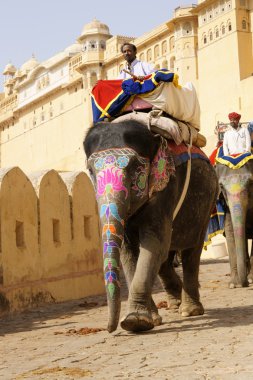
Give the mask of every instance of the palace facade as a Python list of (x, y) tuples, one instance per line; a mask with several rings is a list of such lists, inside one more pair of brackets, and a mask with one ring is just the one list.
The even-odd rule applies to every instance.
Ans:
[(123, 42), (130, 41), (137, 45), (139, 59), (150, 62), (157, 68), (166, 68), (178, 73), (181, 85), (191, 80), (196, 88), (199, 97), (201, 112), (201, 131), (207, 138), (207, 154), (212, 150), (216, 142), (214, 129), (218, 121), (227, 122), (227, 114), (232, 111), (241, 112), (243, 121), (253, 120), (253, 0), (204, 0), (195, 5), (177, 7), (171, 19), (139, 37), (111, 35), (108, 26), (97, 20), (85, 25), (78, 39), (63, 51), (43, 62), (38, 62), (34, 56), (19, 68), (8, 63), (4, 70), (4, 93), (0, 94), (0, 167), (19, 166), (25, 172), (53, 168), (60, 171), (79, 170), (84, 169), (85, 161), (82, 144), (85, 133), (92, 122), (90, 98), (90, 91), (98, 79), (116, 79), (124, 63), (120, 49)]

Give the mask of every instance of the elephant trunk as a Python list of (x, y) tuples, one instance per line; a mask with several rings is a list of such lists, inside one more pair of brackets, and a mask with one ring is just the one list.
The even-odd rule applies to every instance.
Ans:
[(248, 285), (247, 274), (248, 276), (248, 263), (246, 243), (246, 233), (245, 229), (247, 206), (247, 195), (246, 191), (241, 191), (235, 193), (228, 197), (229, 208), (230, 210), (233, 228), (236, 253), (237, 268), (237, 272), (240, 285), (244, 287)]
[[(111, 223), (102, 225), (102, 234), (104, 266), (104, 274), (108, 308), (108, 324), (107, 329), (110, 333), (116, 330), (119, 322), (120, 310), (121, 306), (120, 287), (120, 253), (123, 237), (123, 229), (117, 228), (117, 233), (114, 229), (115, 225), (114, 227)], [(122, 236), (122, 239), (114, 234), (116, 233)]]
[(116, 179), (121, 175), (122, 178), (122, 171), (117, 170), (117, 171), (112, 168), (112, 174), (107, 174), (109, 179), (103, 188), (99, 184), (100, 177), (98, 175), (97, 197), (100, 219), (101, 230), (103, 249), (104, 273), (105, 285), (106, 289), (109, 315), (108, 327), (107, 328), (110, 333), (116, 330), (118, 325), (120, 313), (120, 255), (124, 237), (124, 230), (125, 222), (129, 206), (128, 190), (123, 183)]

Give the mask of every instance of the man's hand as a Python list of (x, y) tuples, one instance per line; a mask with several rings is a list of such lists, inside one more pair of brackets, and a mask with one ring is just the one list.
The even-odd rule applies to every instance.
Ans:
[(142, 81), (144, 81), (145, 77), (146, 76), (137, 76), (137, 78), (136, 76), (137, 80)]

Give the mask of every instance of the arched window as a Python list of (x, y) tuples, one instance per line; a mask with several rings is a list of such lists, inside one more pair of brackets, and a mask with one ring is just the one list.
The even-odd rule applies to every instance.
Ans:
[(152, 53), (151, 49), (148, 49), (147, 54), (147, 60), (148, 62), (152, 60)]
[(106, 44), (104, 40), (101, 40), (100, 43), (100, 48), (104, 50), (106, 48)]
[(213, 34), (211, 30), (209, 33), (209, 40), (212, 41), (213, 39)]
[(172, 36), (169, 41), (170, 51), (171, 49), (171, 51), (175, 49), (175, 38), (176, 37)]
[(222, 25), (221, 28), (221, 32), (223, 36), (225, 33), (225, 25)]
[(159, 45), (156, 45), (154, 48), (154, 58), (157, 59), (159, 57), (160, 53)]
[(165, 59), (162, 63), (162, 64), (161, 68), (164, 69), (168, 69), (168, 61), (166, 60)]
[(203, 36), (203, 43), (206, 44), (207, 42), (207, 38), (205, 34)]
[(175, 67), (175, 57), (173, 57), (175, 56), (171, 57), (170, 62), (170, 70), (172, 70), (173, 71)]
[(219, 36), (219, 30), (217, 26), (215, 29), (215, 37), (218, 38)]
[(247, 29), (247, 24), (245, 19), (243, 19), (242, 22), (242, 29), (245, 30)]
[(144, 53), (141, 53), (140, 56), (140, 61), (144, 61), (145, 60)]
[(232, 31), (232, 26), (231, 21), (228, 21), (227, 27), (229, 32)]
[(89, 45), (90, 49), (96, 49), (97, 45), (96, 41), (94, 40), (93, 40), (89, 42)]
[(166, 54), (167, 52), (167, 41), (163, 41), (162, 44), (162, 54)]

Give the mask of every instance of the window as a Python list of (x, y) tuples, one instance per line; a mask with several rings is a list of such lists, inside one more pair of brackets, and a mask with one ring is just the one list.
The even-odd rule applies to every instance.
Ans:
[(60, 243), (60, 221), (57, 219), (52, 219), (53, 235), (53, 242), (56, 243)]
[[(140, 56), (140, 60), (143, 61), (145, 60), (144, 53), (141, 53)], [(122, 67), (123, 69), (123, 64)]]
[(214, 40), (213, 39), (213, 33), (211, 32), (210, 31), (209, 36), (210, 41)]
[(100, 48), (104, 50), (106, 46), (105, 42), (106, 41), (102, 40), (100, 42)]
[(24, 223), (19, 221), (16, 221), (16, 226), (15, 230), (16, 234), (16, 247), (20, 248), (24, 248), (25, 246), (24, 228)]
[(91, 238), (91, 216), (84, 216), (83, 219), (83, 227), (84, 237), (88, 239), (89, 241)]
[(215, 30), (215, 37), (218, 38), (219, 36), (219, 31), (217, 27)]
[(175, 57), (171, 57), (170, 62), (170, 68), (173, 72), (175, 65)]
[(90, 48), (92, 49), (96, 49), (96, 41), (92, 40), (93, 41), (90, 41), (89, 45), (90, 43)]
[(175, 46), (175, 38), (173, 35), (170, 39), (169, 43), (170, 45), (170, 50), (174, 50)]
[(166, 60), (165, 59), (162, 63), (162, 67), (160, 68), (167, 69), (168, 69), (168, 61)]
[(223, 24), (221, 28), (222, 34), (223, 36), (225, 33), (225, 26)]
[(232, 31), (232, 27), (231, 22), (228, 22), (228, 31)]
[(147, 52), (147, 60), (148, 62), (152, 60), (152, 53), (150, 48)]
[(162, 44), (162, 54), (166, 54), (167, 52), (167, 41), (163, 41)]
[(183, 35), (191, 34), (192, 30), (192, 27), (190, 23), (189, 22), (185, 22), (187, 23), (184, 23), (183, 28)]
[(154, 57), (155, 59), (159, 57), (160, 53), (159, 45), (156, 45), (154, 48)]
[(247, 29), (247, 24), (245, 19), (243, 19), (242, 22), (242, 29), (245, 30)]

